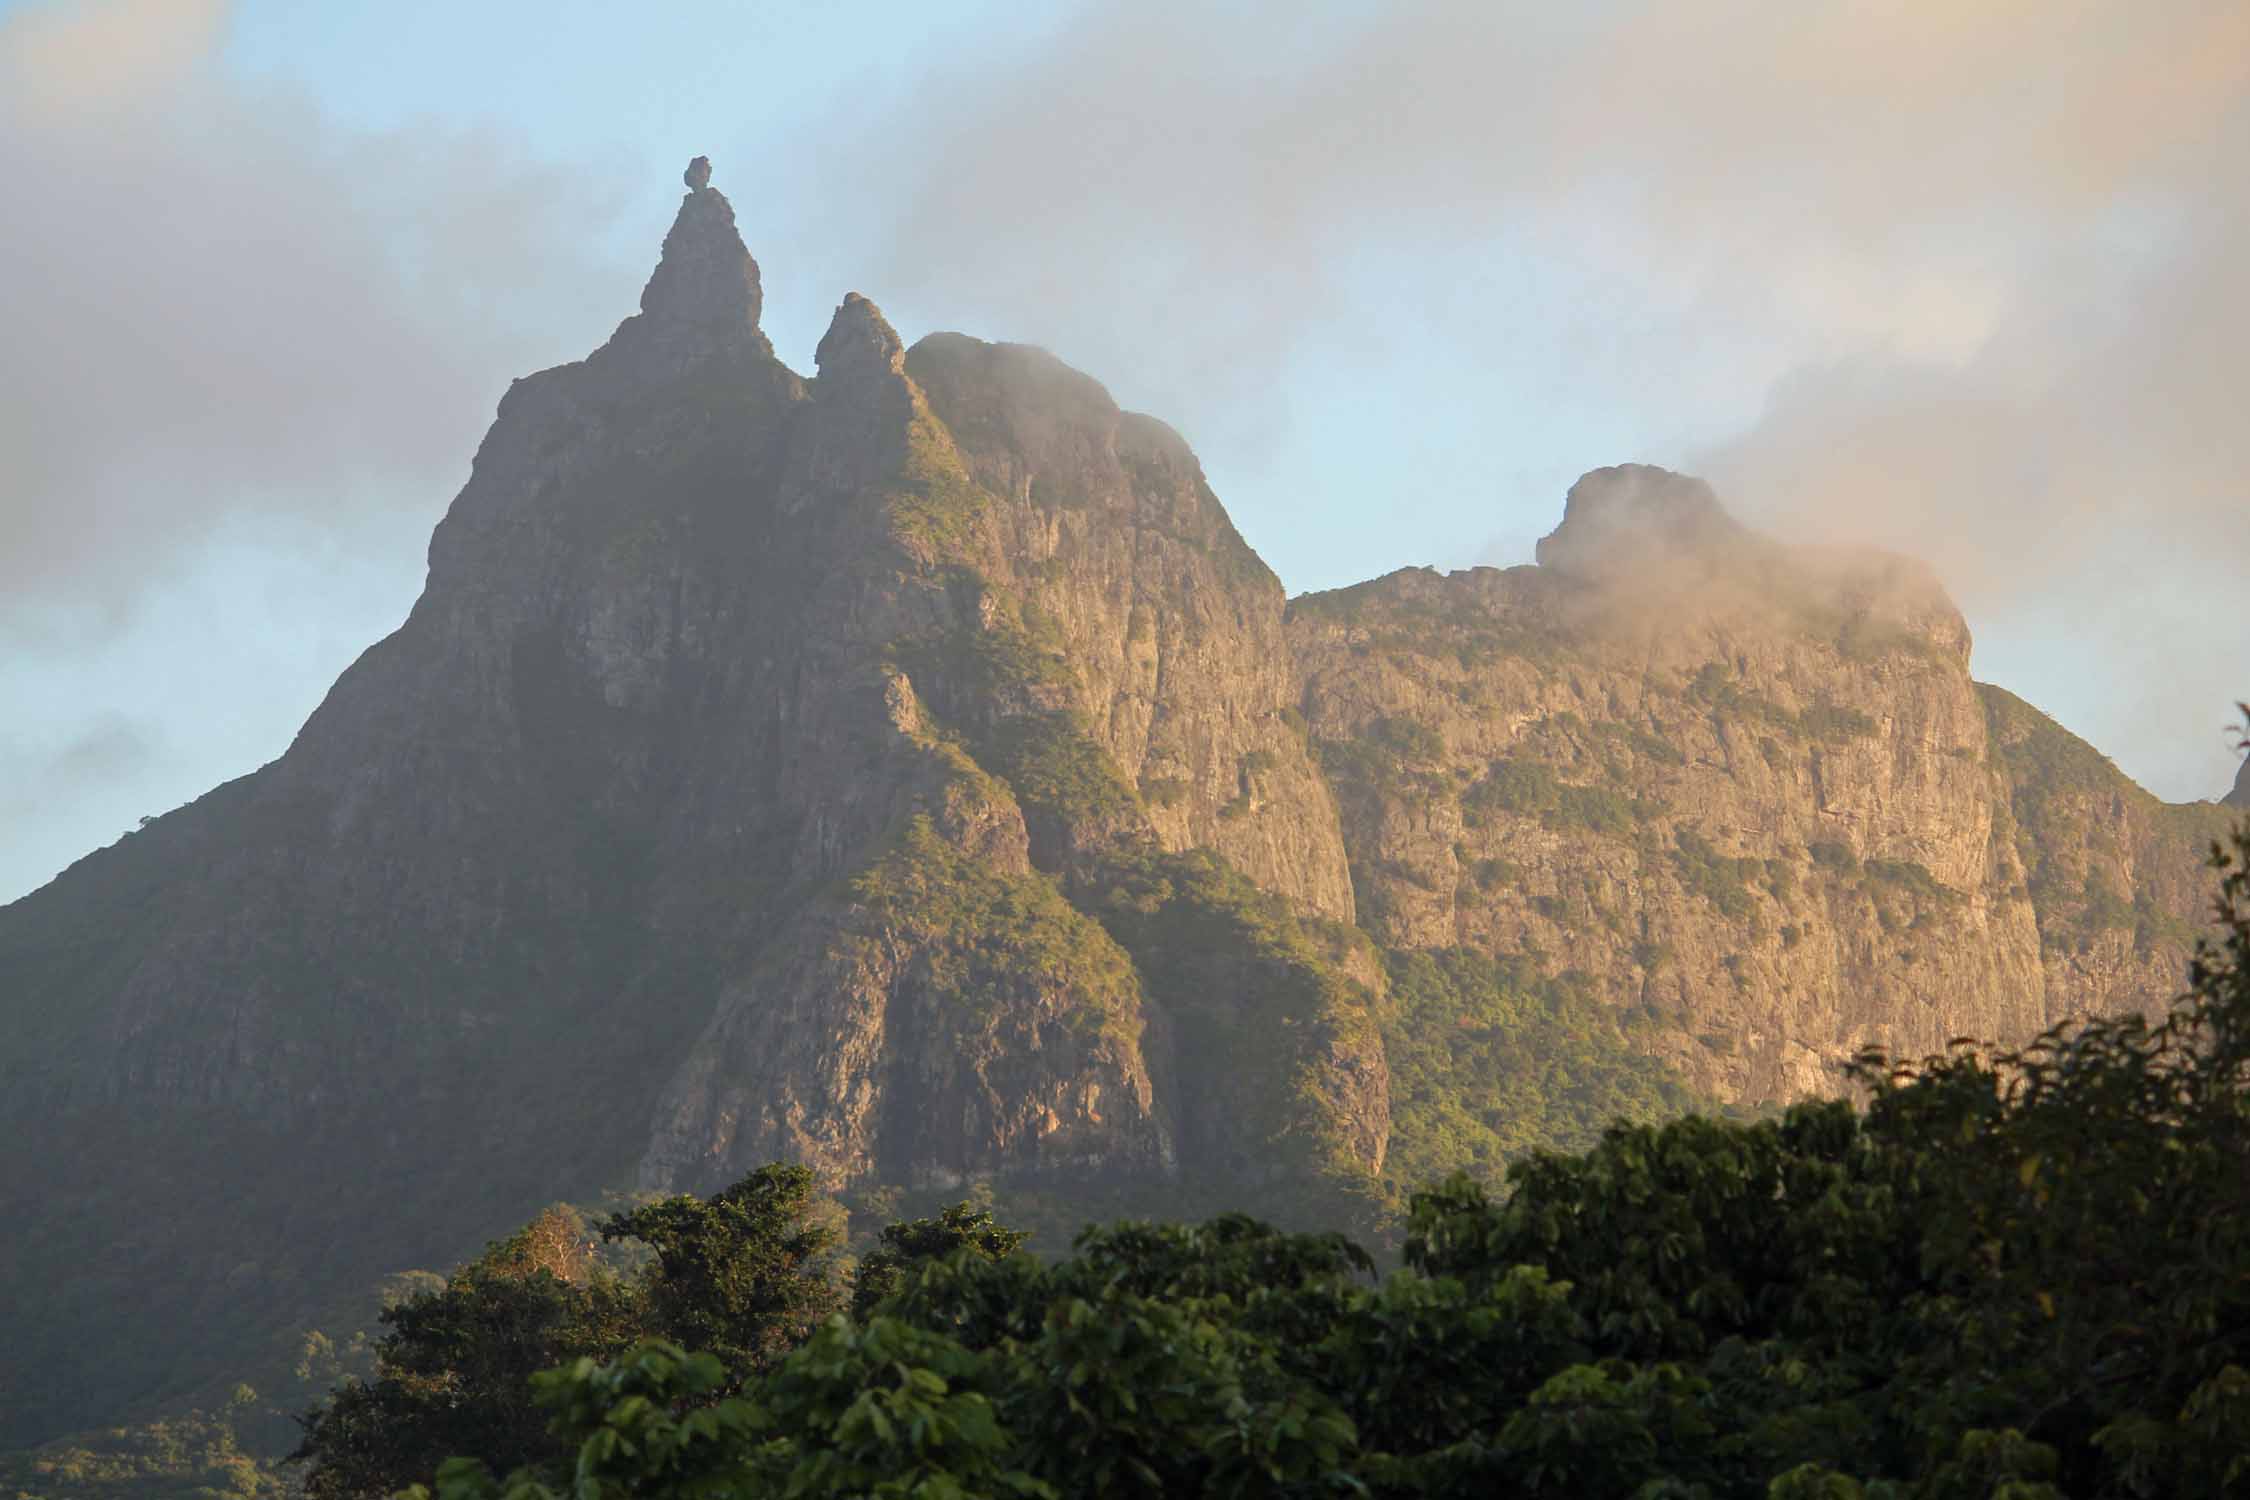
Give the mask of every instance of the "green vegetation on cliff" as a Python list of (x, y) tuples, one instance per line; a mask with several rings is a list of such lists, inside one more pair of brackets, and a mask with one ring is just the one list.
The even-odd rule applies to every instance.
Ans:
[(987, 514), (992, 500), (973, 483), (949, 434), (917, 394), (905, 439), (905, 455), (898, 483), (884, 494), (883, 503), (893, 535), (927, 560), (960, 557), (972, 550), (980, 520)]
[(1364, 939), (1346, 929), (1303, 919), (1206, 850), (1183, 854), (1129, 853), (1104, 862), (1074, 882), (1074, 896), (1131, 954), (1150, 995), (1169, 1021), (1184, 1146), (1234, 1191), (1293, 1190), (1323, 1183), (1346, 1195), (1367, 1194), (1390, 1122), (1373, 998), (1364, 983), (1345, 973), (1345, 962)]
[(1617, 1010), (1578, 977), (1545, 978), (1525, 959), (1496, 959), (1464, 949), (1387, 953), (1388, 995), (1382, 1029), (1389, 1070), (1392, 1126), (1385, 1176), (1404, 1187), (1433, 1183), (1457, 1171), (1497, 1184), (1508, 1165), (1540, 1150), (1583, 1151), (1613, 1122), (1649, 1123), (1686, 1113), (1700, 1102), (1674, 1080), (1662, 1064), (1636, 1047)]
[(1553, 831), (1583, 831), (1611, 837), (1629, 837), (1655, 810), (1652, 804), (1604, 786), (1575, 785), (1561, 780), (1551, 767), (1534, 760), (1508, 758), (1492, 761), (1482, 778), (1471, 785), (1461, 796), (1464, 819), (1472, 829), (1485, 826), (1496, 812), (1537, 819)]
[(927, 993), (947, 997), (978, 1023), (964, 1032), (990, 1023), (990, 998), (1011, 988), (1030, 987), (1064, 997), (1059, 1019), (1075, 1030), (1132, 1043), (1140, 1030), (1138, 989), (1131, 962), (1099, 925), (1071, 907), (1049, 879), (1035, 873), (1006, 874), (967, 854), (937, 833), (927, 816), (917, 816), (908, 824), (895, 848), (852, 882), (852, 893), (872, 925), (895, 931), (914, 955), (915, 983)]

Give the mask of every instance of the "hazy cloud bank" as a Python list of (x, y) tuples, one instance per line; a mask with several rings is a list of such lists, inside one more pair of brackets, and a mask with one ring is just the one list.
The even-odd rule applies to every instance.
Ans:
[(510, 377), (582, 353), (630, 302), (633, 283), (590, 263), (576, 248), (610, 210), (610, 197), (492, 137), (432, 127), (377, 136), (335, 128), (306, 97), (227, 80), (214, 66), (226, 8), (208, 0), (111, 0), (110, 4), (17, 6), (0, 16), (0, 407), (0, 896), (9, 899), (96, 845), (276, 753), (343, 663), (404, 615), (423, 546)]
[(0, 418), (1, 629), (27, 603), (118, 609), (225, 517), (412, 505), (428, 519), (465, 472), (467, 458), (509, 376), (564, 356), (570, 329), (541, 326), (558, 306), (618, 292), (572, 253), (605, 205), (578, 182), (492, 138), (436, 131), (370, 138), (333, 129), (305, 98), (228, 83), (210, 65), (225, 9), (210, 0), (115, 0), (107, 5), (21, 7), (0, 20), (0, 167), (9, 227), (0, 246)]
[[(1538, 267), (1523, 298), (1585, 329), (1554, 361), (1553, 380), (1580, 382), (1590, 366), (1644, 407), (1670, 402), (1692, 424), (1638, 452), (1586, 452), (1582, 466), (1643, 457), (1702, 468), (1744, 515), (1789, 537), (1873, 541), (1936, 561), (1989, 642), (1980, 669), (2026, 688), (2171, 796), (2217, 795), (2232, 772), (2220, 727), (2232, 699), (2250, 694), (2250, 630), (2237, 603), (2250, 571), (2250, 425), (2240, 414), (2250, 316), (2250, 10), (2233, 0), (1930, 0), (1902, 5), (1717, 3), (1579, 6), (1428, 0), (1364, 10), (1146, 4), (1092, 9), (1050, 44), (992, 66), (964, 65), (832, 147), (824, 166), (882, 189), (855, 202), (890, 252), (870, 280), (1053, 343), (1098, 372), (1131, 371), (1191, 412), (1263, 402), (1276, 364), (1424, 295), (1440, 303), (1480, 256), (1527, 257)], [(1451, 357), (1507, 348), (1511, 304), (1451, 306)], [(1397, 433), (1400, 445), (1477, 443), (1482, 433), (1453, 426)]]

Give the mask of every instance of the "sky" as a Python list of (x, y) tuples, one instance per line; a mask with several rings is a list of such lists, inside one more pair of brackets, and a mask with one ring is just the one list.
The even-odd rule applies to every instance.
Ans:
[(278, 755), (344, 665), (402, 620), (421, 586), (426, 544), (510, 378), (588, 353), (634, 306), (695, 154), (708, 154), (765, 277), (767, 331), (801, 370), (844, 291), (872, 296), (907, 339), (941, 328), (1044, 345), (1187, 435), (1238, 525), (1294, 594), (1393, 570), (1525, 563), (1581, 471), (1636, 460), (1703, 473), (1742, 518), (1787, 540), (1875, 544), (1930, 559), (1970, 617), (1977, 671), (2045, 708), (2167, 799), (2219, 796), (2234, 776), (2233, 702), (2250, 696), (2250, 380), (2250, 7), (2233, 0), (1402, 1), (1387, 3), (676, 3), (0, 0), (0, 844), (2, 901), (126, 830)]

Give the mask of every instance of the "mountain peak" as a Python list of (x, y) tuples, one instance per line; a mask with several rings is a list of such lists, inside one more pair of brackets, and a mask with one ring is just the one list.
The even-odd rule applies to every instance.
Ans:
[(846, 294), (815, 352), (816, 366), (821, 377), (853, 377), (868, 374), (899, 374), (903, 371), (904, 353), (903, 343), (873, 302), (855, 291)]
[(2240, 767), (2232, 789), (2221, 801), (2225, 805), (2239, 808), (2250, 809), (2250, 759), (2245, 759)]
[(740, 237), (731, 205), (723, 194), (709, 186), (710, 164), (707, 157), (696, 157), (683, 176), (690, 188), (663, 243), (662, 257), (641, 294), (641, 310), (651, 321), (669, 325), (701, 325), (756, 331), (762, 308), (760, 271)]
[(1538, 542), (1535, 555), (1539, 566), (1586, 577), (1607, 577), (1669, 559), (1706, 554), (1730, 548), (1751, 535), (1726, 512), (1705, 480), (1649, 465), (1627, 464), (1591, 470), (1574, 483), (1566, 497), (1565, 515), (1556, 529)]

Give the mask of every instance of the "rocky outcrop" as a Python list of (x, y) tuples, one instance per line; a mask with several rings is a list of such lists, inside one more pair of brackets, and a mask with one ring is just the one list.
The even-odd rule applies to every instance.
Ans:
[(1282, 632), (1283, 587), (1234, 529), (1184, 441), (1160, 421), (1119, 411), (1101, 386), (1037, 349), (939, 333), (919, 342), (905, 362), (955, 441), (974, 484), (993, 499), (991, 528), (974, 557), (980, 576), (1018, 601), (1031, 649), (1068, 668), (1053, 705), (1072, 712), (1143, 805), (1147, 826), (1164, 849), (1213, 848), (1263, 887), (1315, 914), (1349, 922), (1353, 912), (1351, 883), (1330, 795), (1286, 718), (1292, 693)]
[(2232, 790), (2221, 800), (2224, 805), (2239, 808), (2250, 808), (2250, 759), (2246, 759), (2239, 769)]

